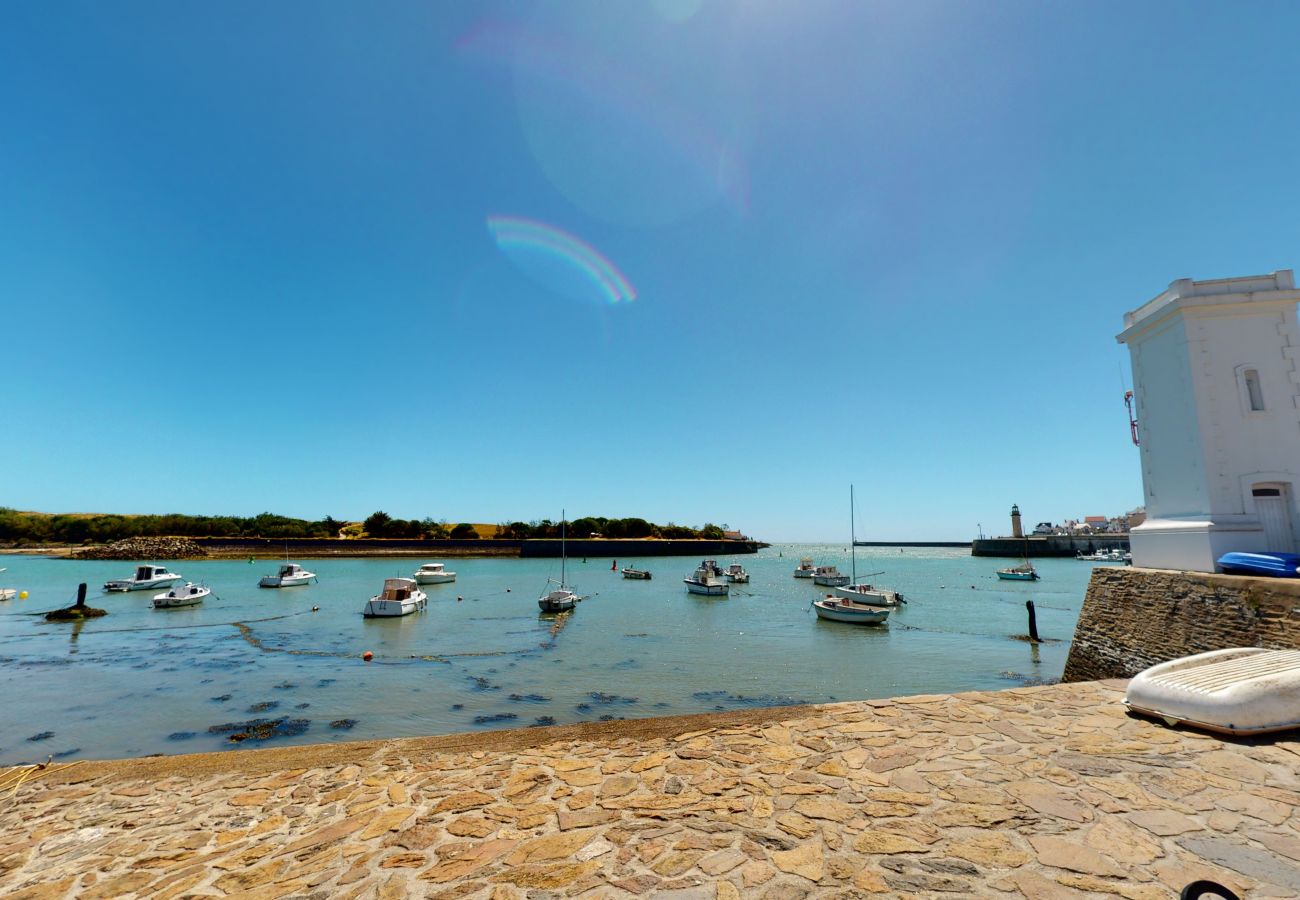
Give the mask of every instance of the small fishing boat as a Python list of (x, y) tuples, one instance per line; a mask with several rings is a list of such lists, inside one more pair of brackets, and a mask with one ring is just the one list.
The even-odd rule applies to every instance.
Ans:
[(405, 616), (418, 611), (423, 611), (427, 605), (427, 597), (418, 587), (414, 579), (397, 577), (385, 579), (383, 591), (369, 600), (363, 610), (363, 616), (368, 618)]
[(181, 580), (182, 576), (168, 571), (165, 567), (152, 565), (137, 566), (135, 574), (131, 578), (109, 581), (104, 584), (103, 590), (110, 592), (122, 592), (158, 588), (167, 586)]
[(813, 560), (808, 557), (803, 557), (793, 572), (794, 578), (812, 578), (816, 570)]
[(749, 583), (750, 579), (750, 575), (746, 571), (741, 564), (734, 563), (729, 565), (723, 573), (728, 582), (735, 583)]
[(710, 596), (728, 595), (729, 591), (729, 583), (724, 579), (720, 570), (715, 561), (711, 560), (704, 560), (691, 575), (683, 579), (689, 593)]
[(1257, 553), (1229, 552), (1217, 559), (1217, 565), (1226, 573), (1230, 574), (1293, 578), (1300, 577), (1300, 555), (1285, 553)]
[(652, 578), (651, 572), (647, 570), (642, 570), (630, 567), (626, 567), (622, 569), (622, 575), (625, 579), (648, 580)]
[(5, 601), (12, 600), (17, 594), (17, 589), (0, 589), (0, 601)]
[(1148, 668), (1130, 680), (1124, 701), (1130, 711), (1162, 719), (1169, 724), (1181, 723), (1212, 731), (1236, 735), (1264, 734), (1300, 727), (1300, 651), (1253, 648), (1235, 648), (1208, 652), (1177, 659)]
[(456, 572), (446, 571), (444, 563), (424, 563), (413, 574), (414, 580), (420, 584), (433, 584), (454, 582), (456, 578)]
[(1040, 577), (1030, 562), (1026, 561), (1020, 565), (997, 570), (997, 577), (1002, 580), (1031, 581), (1039, 580)]
[(211, 594), (211, 590), (205, 585), (187, 582), (183, 585), (174, 586), (169, 590), (154, 596), (151, 604), (154, 609), (164, 609), (194, 606), (202, 603), (203, 599)]
[(848, 585), (851, 581), (850, 576), (840, 573), (835, 565), (816, 566), (813, 576), (814, 584), (830, 587)]
[(567, 557), (567, 546), (566, 542), (567, 524), (564, 511), (562, 509), (561, 534), (561, 578), (556, 588), (550, 589), (552, 581), (548, 579), (547, 586), (548, 590), (538, 599), (539, 608), (544, 613), (558, 613), (573, 610), (581, 598), (567, 586), (565, 578)]
[(865, 604), (852, 599), (841, 598), (828, 594), (823, 599), (813, 601), (813, 606), (818, 618), (833, 621), (864, 625), (879, 625), (886, 621), (891, 611), (887, 608)]
[(287, 563), (280, 566), (278, 574), (265, 576), (259, 580), (259, 587), (266, 588), (278, 588), (305, 585), (316, 579), (316, 575), (295, 564)]

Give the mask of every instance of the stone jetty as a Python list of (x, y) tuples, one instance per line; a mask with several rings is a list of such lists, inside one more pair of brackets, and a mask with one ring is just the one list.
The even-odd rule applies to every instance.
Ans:
[(209, 555), (207, 551), (192, 540), (178, 537), (138, 537), (117, 541), (107, 544), (84, 547), (73, 552), (70, 558), (92, 560), (166, 560), (203, 558)]
[(1164, 900), (1196, 878), (1212, 878), (1251, 898), (1300, 896), (1300, 746), (1295, 735), (1236, 742), (1124, 715), (1121, 682), (1088, 683), (474, 734), (78, 764), (31, 777), (0, 801), (0, 893), (9, 898), (106, 897), (517, 898), (649, 896), (667, 898), (937, 897), (1114, 898)]

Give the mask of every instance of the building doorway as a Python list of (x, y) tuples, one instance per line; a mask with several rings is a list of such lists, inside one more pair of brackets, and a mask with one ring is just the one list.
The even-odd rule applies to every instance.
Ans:
[(1293, 526), (1289, 485), (1282, 483), (1259, 484), (1252, 487), (1252, 495), (1258, 518), (1263, 528), (1267, 550), (1272, 552), (1296, 553), (1295, 530)]

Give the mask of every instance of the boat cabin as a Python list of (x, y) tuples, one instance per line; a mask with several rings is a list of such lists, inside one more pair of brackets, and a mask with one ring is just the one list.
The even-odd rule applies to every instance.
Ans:
[(390, 578), (385, 580), (381, 600), (401, 601), (410, 598), (416, 589), (416, 584), (413, 579), (405, 578)]

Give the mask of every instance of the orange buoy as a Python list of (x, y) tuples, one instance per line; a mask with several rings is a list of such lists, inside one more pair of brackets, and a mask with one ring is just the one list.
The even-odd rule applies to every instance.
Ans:
[(367, 662), (373, 660), (373, 653), (370, 651), (365, 651), (362, 655), (363, 660)]

